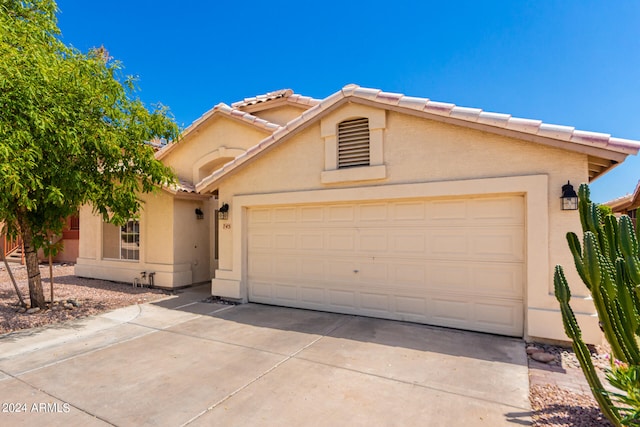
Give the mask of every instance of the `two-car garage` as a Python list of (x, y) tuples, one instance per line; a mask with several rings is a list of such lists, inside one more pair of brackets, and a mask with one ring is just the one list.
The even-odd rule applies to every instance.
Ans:
[(522, 336), (524, 319), (525, 243), (524, 197), (520, 195), (506, 195), (497, 197), (432, 198), (247, 207), (247, 277), (249, 300), (256, 302), (401, 320), (516, 336)]

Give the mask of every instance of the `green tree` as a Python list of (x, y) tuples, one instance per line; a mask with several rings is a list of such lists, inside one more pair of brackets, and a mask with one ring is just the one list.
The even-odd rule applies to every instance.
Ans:
[(141, 206), (140, 194), (173, 182), (174, 178), (170, 170), (154, 158), (154, 150), (147, 142), (158, 139), (176, 140), (178, 129), (165, 107), (158, 106), (150, 112), (136, 96), (133, 78), (123, 76), (120, 63), (111, 60), (103, 48), (83, 53), (61, 42), (56, 18), (57, 6), (54, 0), (0, 0), (0, 222), (4, 222), (10, 235), (20, 234), (24, 242), (31, 305), (44, 308), (45, 304), (36, 251), (47, 244), (50, 233), (60, 234), (64, 218), (76, 212), (81, 205), (89, 204), (107, 221), (121, 225), (138, 212)]

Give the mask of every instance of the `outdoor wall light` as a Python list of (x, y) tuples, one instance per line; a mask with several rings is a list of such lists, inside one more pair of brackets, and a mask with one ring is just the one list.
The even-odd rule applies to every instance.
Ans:
[(202, 210), (200, 208), (196, 208), (195, 210), (196, 218), (198, 219), (202, 219), (204, 218), (204, 214)]
[(562, 186), (562, 194), (561, 198), (562, 206), (562, 210), (578, 210), (578, 197), (573, 187), (568, 180), (567, 184)]
[(219, 208), (218, 213), (218, 219), (221, 220), (227, 220), (228, 218), (229, 206), (227, 203), (223, 203), (221, 207)]

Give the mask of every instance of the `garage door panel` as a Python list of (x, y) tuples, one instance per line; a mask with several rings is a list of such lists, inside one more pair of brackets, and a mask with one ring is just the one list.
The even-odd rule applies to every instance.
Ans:
[(299, 249), (309, 251), (318, 250), (322, 250), (324, 247), (324, 237), (322, 233), (318, 231), (316, 232), (305, 232), (300, 232), (299, 241)]
[(328, 243), (327, 248), (331, 251), (344, 251), (353, 252), (355, 249), (355, 237), (353, 231), (349, 230), (338, 231), (329, 233), (327, 241)]
[(523, 290), (522, 285), (524, 278), (524, 272), (522, 266), (518, 264), (478, 264), (473, 267), (473, 273), (470, 277), (469, 281), (472, 289), (480, 289), (487, 293), (497, 296), (509, 296), (515, 299), (523, 299)]
[(249, 211), (249, 221), (254, 225), (263, 224), (267, 224), (271, 222), (271, 217), (272, 209), (266, 208), (256, 208)]
[(356, 296), (355, 292), (346, 290), (334, 289), (328, 289), (329, 302), (331, 306), (341, 307), (345, 307), (351, 309), (355, 307)]
[(325, 278), (330, 281), (343, 281), (350, 282), (358, 277), (354, 271), (354, 266), (353, 262), (349, 261), (342, 261), (335, 259), (333, 261), (325, 260)]
[(471, 258), (478, 259), (524, 262), (524, 237), (521, 229), (507, 228), (500, 231), (492, 233), (486, 230), (478, 231), (470, 235), (470, 240)]
[(429, 221), (434, 222), (436, 225), (443, 222), (456, 224), (462, 224), (466, 222), (468, 215), (467, 210), (468, 202), (464, 200), (451, 200), (449, 201), (434, 201), (429, 203), (428, 216)]
[(487, 326), (487, 328), (491, 327), (496, 328), (506, 329), (508, 328), (522, 318), (522, 310), (512, 303), (508, 302), (504, 302), (503, 304), (495, 303), (486, 303), (478, 302), (475, 308), (476, 322)]
[(325, 275), (324, 262), (320, 262), (316, 259), (303, 258), (300, 259), (301, 273), (302, 277), (308, 280), (310, 278), (316, 278), (323, 279)]
[(407, 286), (420, 289), (424, 287), (426, 275), (426, 267), (424, 264), (394, 263), (396, 262), (390, 263), (391, 269), (391, 282), (398, 286)]
[(389, 265), (384, 262), (370, 262), (364, 261), (359, 264), (359, 269), (358, 278), (361, 283), (374, 285), (377, 284), (386, 285), (389, 281)]
[(353, 203), (249, 209), (247, 250), (249, 297), (252, 301), (353, 314), (358, 314), (512, 335), (521, 335), (523, 327), (524, 235), (524, 197), (510, 196), (483, 199), (419, 200), (392, 202)]
[(435, 297), (432, 300), (432, 320), (441, 324), (446, 324), (449, 326), (463, 327), (463, 324), (469, 322), (471, 302), (449, 298)]
[(363, 292), (360, 296), (360, 307), (364, 310), (382, 312), (376, 314), (378, 315), (390, 312), (390, 299), (389, 295), (380, 293), (371, 293)]
[(252, 257), (252, 261), (248, 267), (248, 273), (250, 277), (255, 277), (255, 278), (263, 276), (268, 277), (272, 276), (273, 264), (273, 260), (271, 256), (267, 255), (256, 254)]
[(340, 222), (350, 222), (354, 221), (355, 217), (355, 206), (351, 205), (340, 205), (338, 206), (332, 206), (328, 207), (328, 221), (333, 223)]
[(268, 249), (272, 248), (272, 237), (273, 239), (272, 233), (268, 232), (261, 232), (257, 231), (249, 237), (249, 248), (253, 250), (260, 249)]
[(324, 207), (300, 207), (299, 210), (299, 218), (301, 223), (306, 224), (324, 224)]
[(519, 198), (512, 197), (510, 198), (497, 198), (475, 199), (469, 201), (470, 205), (470, 218), (474, 223), (491, 224), (497, 224), (502, 226), (523, 224), (524, 214), (524, 205)]
[(456, 230), (439, 229), (435, 230), (432, 230), (427, 237), (429, 244), (429, 249), (428, 256), (444, 258), (448, 259), (452, 257), (463, 259), (470, 257), (469, 250), (469, 234), (464, 230)]
[(298, 287), (294, 285), (287, 285), (279, 284), (274, 286), (274, 290), (275, 298), (282, 300), (296, 301), (299, 300), (298, 291)]
[(285, 233), (282, 232), (275, 234), (274, 245), (274, 249), (296, 249), (297, 247), (296, 240), (297, 242), (297, 237), (295, 233), (291, 232)]
[(360, 252), (385, 253), (389, 251), (388, 238), (388, 230), (373, 230), (371, 231), (363, 231), (359, 233), (357, 237), (358, 241), (357, 247)]
[(430, 262), (427, 267), (428, 271), (428, 282), (427, 284), (429, 288), (450, 291), (466, 292), (471, 287), (470, 276), (470, 269), (467, 265), (448, 262)]
[(275, 208), (272, 213), (271, 217), (275, 223), (280, 223), (287, 224), (285, 223), (294, 224), (297, 222), (297, 209), (292, 207), (282, 208)]
[(364, 222), (387, 222), (388, 218), (388, 205), (385, 203), (378, 203), (376, 204), (365, 204), (359, 206), (359, 213), (358, 217), (359, 221)]
[(316, 306), (321, 306), (325, 304), (325, 288), (309, 287), (301, 287), (300, 292), (300, 300), (304, 303), (312, 304)]
[(425, 202), (399, 202), (392, 205), (393, 214), (392, 218), (392, 222), (397, 223), (404, 223), (411, 222), (422, 223), (426, 217)]
[(391, 242), (391, 252), (395, 254), (416, 254), (423, 255), (426, 247), (426, 238), (425, 233), (420, 230), (414, 230), (411, 232), (408, 230), (389, 230), (388, 233), (390, 234), (389, 238)]
[(299, 277), (298, 270), (298, 259), (294, 256), (290, 256), (284, 255), (274, 260), (274, 265), (273, 272), (275, 275), (275, 277), (281, 278), (285, 277), (295, 280)]
[[(400, 315), (406, 316), (410, 316), (418, 321), (424, 322), (424, 318), (427, 312), (427, 303), (426, 298), (415, 297), (411, 296), (397, 296), (394, 298), (395, 304), (395, 312)], [(406, 317), (401, 320), (410, 320)]]
[(251, 285), (250, 293), (250, 297), (255, 300), (258, 299), (262, 299), (262, 301), (272, 301), (272, 286), (270, 283), (261, 281), (254, 280)]

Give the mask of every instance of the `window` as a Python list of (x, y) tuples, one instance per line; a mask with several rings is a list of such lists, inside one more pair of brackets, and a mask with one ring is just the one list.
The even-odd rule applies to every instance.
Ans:
[(637, 215), (639, 209), (640, 211), (640, 208), (636, 208), (627, 212), (628, 215), (631, 219), (634, 226), (634, 227), (638, 228)]
[(103, 258), (129, 260), (139, 260), (140, 230), (139, 221), (135, 220), (129, 220), (126, 224), (120, 227), (107, 223), (103, 223)]
[(370, 165), (370, 144), (369, 121), (367, 118), (358, 118), (356, 119), (346, 120), (338, 124), (338, 154), (338, 168), (345, 168)]
[(79, 230), (80, 228), (79, 218), (79, 214), (77, 214), (70, 217), (69, 228), (71, 230)]

